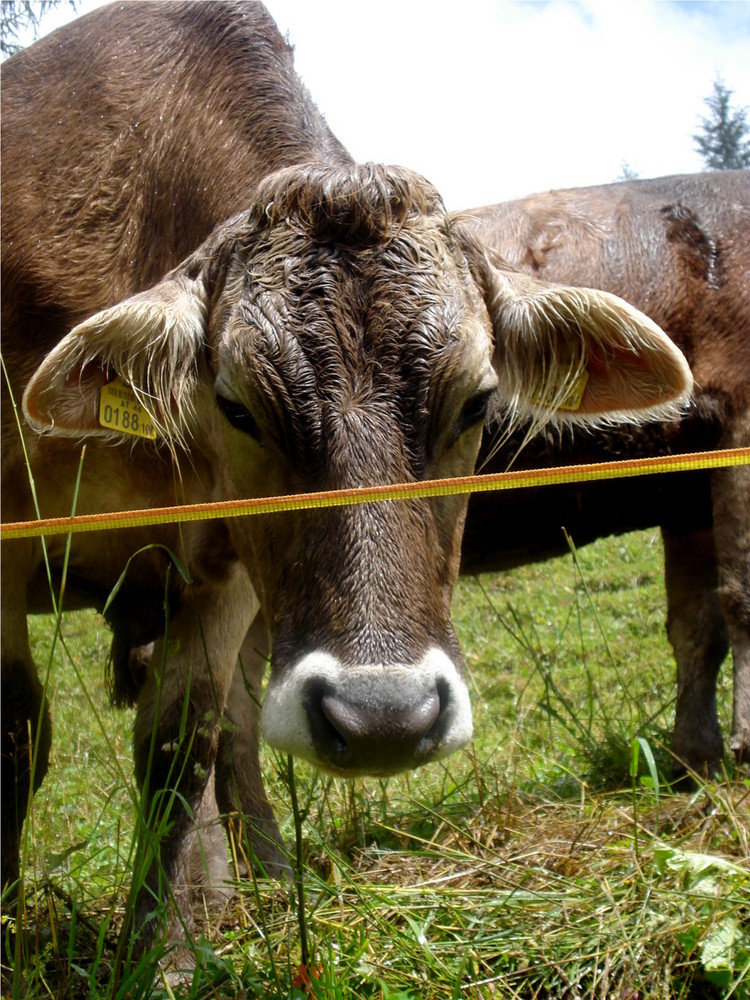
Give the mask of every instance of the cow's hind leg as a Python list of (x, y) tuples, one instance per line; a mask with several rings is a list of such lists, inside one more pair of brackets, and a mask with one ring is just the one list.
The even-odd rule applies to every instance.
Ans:
[[(222, 586), (195, 585), (186, 596), (178, 612), (170, 622), (166, 636), (155, 643), (147, 679), (139, 695), (134, 733), (135, 774), (142, 792), (138, 861), (121, 942), (124, 958), (141, 955), (156, 937), (168, 929), (165, 919), (171, 924), (170, 938), (192, 933), (194, 899), (191, 867), (196, 856), (196, 821), (205, 811), (205, 792), (215, 761), (221, 721), (238, 651), (258, 605), (244, 569), (235, 563)], [(217, 857), (207, 865), (207, 875), (215, 874)], [(200, 847), (212, 849), (216, 838), (208, 837)], [(227, 865), (226, 846), (222, 838), (224, 869)]]
[(265, 620), (259, 612), (243, 644), (227, 704), (226, 723), (222, 728), (216, 766), (216, 792), (218, 805), (233, 835), (241, 834), (240, 842), (250, 848), (245, 851), (249, 864), (257, 863), (268, 876), (281, 877), (289, 872), (289, 865), (283, 852), (283, 842), (264, 788), (259, 759), (259, 712), (261, 685), (269, 654), (269, 640)]
[(688, 768), (700, 774), (713, 772), (722, 764), (723, 748), (716, 707), (716, 682), (719, 670), (728, 650), (728, 632), (717, 590), (718, 581), (713, 533), (710, 529), (679, 533), (663, 528), (666, 585), (668, 606), (667, 631), (677, 662), (677, 696), (673, 745), (675, 777), (681, 777)]

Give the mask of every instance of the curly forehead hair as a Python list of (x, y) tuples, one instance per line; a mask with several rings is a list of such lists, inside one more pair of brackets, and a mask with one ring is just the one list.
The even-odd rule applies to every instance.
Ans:
[(435, 188), (419, 175), (402, 167), (386, 167), (380, 164), (349, 165), (332, 167), (315, 163), (279, 170), (264, 179), (259, 186), (249, 220), (251, 226), (258, 229), (284, 222), (299, 228), (311, 241), (354, 248), (373, 246), (393, 239), (411, 217), (445, 213), (443, 202)]

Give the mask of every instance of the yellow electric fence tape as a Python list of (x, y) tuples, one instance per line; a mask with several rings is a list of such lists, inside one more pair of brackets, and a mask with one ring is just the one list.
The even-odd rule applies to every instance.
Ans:
[(24, 522), (7, 523), (0, 526), (0, 540), (64, 534), (85, 531), (144, 526), (334, 506), (390, 500), (452, 495), (548, 485), (621, 478), (659, 473), (713, 469), (750, 464), (750, 447), (631, 460), (484, 475), (286, 496), (187, 505), (112, 513), (99, 513)]

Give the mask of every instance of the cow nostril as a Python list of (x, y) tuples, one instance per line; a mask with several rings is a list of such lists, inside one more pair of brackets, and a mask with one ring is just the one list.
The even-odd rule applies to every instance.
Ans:
[(305, 700), (306, 712), (315, 744), (319, 747), (325, 747), (337, 757), (343, 757), (349, 749), (343, 726), (339, 730), (335, 723), (335, 712), (332, 718), (325, 709), (324, 705), (331, 700), (331, 695), (326, 693), (324, 689), (316, 684), (308, 687)]
[(362, 712), (357, 710), (342, 699), (332, 695), (325, 695), (321, 700), (321, 711), (332, 732), (336, 734), (337, 750), (346, 751), (352, 742), (356, 743), (363, 735), (368, 723)]

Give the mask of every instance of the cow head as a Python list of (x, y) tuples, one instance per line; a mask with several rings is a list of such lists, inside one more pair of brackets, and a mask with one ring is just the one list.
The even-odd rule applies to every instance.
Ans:
[[(308, 165), (271, 174), (261, 186), (251, 210), (223, 225), (193, 256), (156, 286), (80, 324), (48, 357), (27, 386), (23, 408), (35, 428), (70, 435), (113, 435), (98, 424), (99, 389), (116, 375), (133, 387), (176, 456), (197, 448), (210, 455), (215, 481), (208, 493), (242, 497), (410, 481), (472, 473), (485, 420), (498, 404), (546, 421), (577, 384), (578, 407), (566, 419), (586, 420), (659, 410), (690, 391), (691, 379), (683, 357), (648, 319), (606, 293), (544, 285), (493, 260), (444, 209), (436, 191), (420, 177), (402, 169)], [(465, 498), (443, 497), (231, 520), (233, 544), (250, 572), (274, 636), (272, 673), (261, 716), (267, 741), (334, 771), (388, 773), (446, 755), (470, 739), (473, 727), (461, 656), (448, 611), (458, 567)]]

